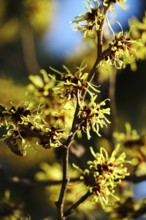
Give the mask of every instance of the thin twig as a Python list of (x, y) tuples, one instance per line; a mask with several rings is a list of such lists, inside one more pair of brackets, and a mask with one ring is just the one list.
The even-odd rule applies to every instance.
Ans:
[(87, 193), (83, 195), (80, 199), (67, 210), (64, 214), (65, 217), (73, 213), (74, 210), (81, 204), (90, 196), (92, 195), (92, 193), (88, 191), (87, 192)]
[(134, 183), (138, 183), (144, 181), (146, 181), (146, 175), (139, 176), (133, 175), (129, 175), (131, 176), (127, 176), (125, 179), (126, 181)]
[(56, 203), (57, 208), (58, 212), (58, 219), (60, 220), (64, 220), (64, 201), (67, 189), (67, 186), (69, 181), (68, 172), (69, 156), (69, 151), (72, 141), (73, 140), (76, 133), (78, 129), (77, 124), (77, 117), (80, 107), (79, 108), (79, 103), (77, 102), (75, 114), (74, 115), (74, 119), (72, 125), (71, 134), (68, 138), (65, 144), (64, 143), (64, 148), (63, 165), (63, 177), (62, 184), (58, 201)]
[(65, 196), (67, 189), (67, 185), (69, 181), (68, 172), (68, 167), (69, 153), (69, 149), (67, 146), (64, 150), (63, 163), (63, 176), (62, 185), (59, 197), (59, 199), (56, 203), (56, 205), (58, 209), (58, 216), (59, 220), (63, 220), (65, 219), (64, 216), (64, 204)]

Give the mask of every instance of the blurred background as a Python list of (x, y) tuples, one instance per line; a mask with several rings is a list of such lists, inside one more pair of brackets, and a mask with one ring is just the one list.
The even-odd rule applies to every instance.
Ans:
[[(66, 64), (72, 68), (75, 68), (70, 60), (75, 60), (84, 48), (84, 40), (81, 33), (74, 31), (74, 27), (69, 22), (74, 19), (75, 16), (84, 12), (84, 0), (73, 0), (75, 1), (62, 0), (0, 0), (0, 103), (6, 104), (13, 100), (14, 102), (18, 103), (24, 100), (25, 92), (25, 87), (28, 82), (28, 76), (34, 74), (39, 74), (40, 69), (44, 69), (49, 73), (49, 66), (62, 70), (62, 64)], [(139, 132), (146, 131), (146, 61), (138, 61), (138, 67), (136, 71), (132, 73), (129, 66), (125, 69), (120, 71), (117, 77), (116, 92), (116, 100), (118, 113), (121, 118), (123, 120), (122, 129), (124, 128), (124, 122), (129, 121), (134, 129), (137, 129)], [(44, 160), (50, 162), (54, 160), (54, 155), (51, 149), (47, 153), (45, 149), (40, 149), (35, 152), (29, 152), (28, 157), (26, 158), (20, 158), (10, 153), (6, 146), (2, 146), (0, 152), (0, 165), (8, 175), (20, 175), (28, 177), (32, 177), (35, 170), (39, 168), (39, 163)], [(141, 21), (146, 11), (146, 0), (127, 0), (127, 10), (122, 10), (118, 5), (116, 8), (114, 14), (114, 19), (120, 22), (124, 30), (128, 29), (128, 20), (136, 16)], [(113, 27), (114, 31), (121, 31), (121, 27), (116, 23)], [(29, 205), (32, 201), (32, 208), (35, 202), (29, 198)], [(84, 54), (82, 54), (82, 59), (86, 58)], [(31, 212), (36, 214), (36, 209)], [(39, 198), (40, 194), (35, 192)], [(45, 209), (44, 202), (43, 204), (43, 209)], [(42, 195), (45, 191), (41, 191)], [(41, 212), (37, 214), (41, 216)]]

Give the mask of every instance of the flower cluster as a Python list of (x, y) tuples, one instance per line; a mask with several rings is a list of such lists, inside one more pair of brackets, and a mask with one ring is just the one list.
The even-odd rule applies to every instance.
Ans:
[(64, 129), (64, 124), (66, 128), (66, 130), (70, 128), (73, 116), (74, 111), (72, 105), (68, 102), (66, 106), (64, 108), (64, 104), (66, 100), (63, 95), (62, 99), (59, 94), (59, 89), (63, 92), (65, 92), (65, 89), (61, 89), (61, 87), (57, 87), (58, 84), (56, 78), (50, 74), (48, 74), (45, 70), (41, 70), (40, 73), (42, 74), (38, 75), (33, 75), (29, 77), (29, 78), (31, 82), (28, 86), (27, 90), (28, 92), (28, 96), (30, 100), (30, 104), (29, 104), (33, 110), (33, 112), (37, 114), (39, 108), (39, 112), (43, 112), (43, 117), (48, 124), (49, 127), (62, 128)]
[(106, 61), (113, 65), (118, 69), (125, 68), (128, 63), (129, 65), (132, 61), (134, 56), (135, 58), (136, 56), (136, 52), (134, 48), (135, 43), (136, 44), (140, 46), (142, 46), (142, 44), (141, 43), (130, 39), (126, 34), (124, 35), (123, 36), (123, 32), (119, 32), (115, 37), (113, 41), (109, 44), (109, 50), (108, 48), (106, 52), (105, 50), (105, 57), (104, 57)]
[(88, 1), (88, 5), (90, 5), (85, 7), (85, 8), (87, 11), (87, 13), (83, 14), (80, 15), (75, 17), (75, 19), (70, 23), (74, 23), (78, 24), (79, 22), (79, 25), (74, 28), (83, 31), (84, 35), (82, 36), (86, 37), (94, 35), (97, 30), (99, 30), (101, 22), (105, 16), (103, 12), (102, 11), (102, 7), (101, 9), (100, 4), (98, 1), (94, 1), (97, 2), (97, 6), (94, 6), (94, 8), (91, 4), (91, 1)]
[(58, 94), (61, 99), (62, 97), (65, 101), (68, 100), (77, 100), (82, 93), (84, 93), (84, 91), (87, 91), (89, 93), (90, 93), (90, 89), (96, 92), (100, 92), (96, 89), (95, 85), (93, 85), (89, 82), (88, 81), (88, 73), (84, 71), (86, 67), (86, 66), (77, 67), (77, 71), (74, 73), (73, 73), (65, 66), (62, 67), (65, 69), (65, 72), (59, 72), (59, 71), (52, 68), (50, 68), (61, 75), (61, 79), (58, 82), (53, 91)]
[(110, 123), (108, 119), (105, 116), (110, 114), (110, 108), (103, 108), (106, 104), (106, 100), (99, 103), (96, 103), (95, 101), (97, 97), (97, 95), (93, 95), (91, 96), (91, 100), (88, 104), (82, 103), (80, 103), (80, 111), (78, 116), (79, 122), (80, 125), (82, 130), (87, 133), (87, 138), (90, 139), (91, 137), (90, 132), (91, 128), (94, 132), (96, 132), (98, 136), (100, 136), (99, 129), (104, 127), (105, 126), (109, 123)]
[(49, 127), (42, 117), (43, 117), (40, 113), (36, 114), (33, 115), (29, 109), (24, 106), (20, 106), (17, 108), (13, 106), (9, 109), (5, 108), (4, 106), (0, 105), (0, 126), (5, 126), (6, 128), (7, 133), (3, 136), (3, 139), (13, 153), (19, 156), (22, 156), (26, 154), (26, 148), (29, 147), (33, 147), (33, 146), (35, 142), (35, 146), (40, 145), (45, 148), (56, 147), (58, 147), (61, 143), (60, 144), (60, 140), (62, 137), (63, 132), (61, 129), (53, 127)]
[(3, 126), (8, 126), (12, 124), (10, 123), (14, 123), (16, 127), (19, 122), (22, 123), (24, 117), (26, 117), (30, 115), (31, 114), (29, 109), (22, 106), (19, 106), (16, 110), (16, 107), (14, 106), (10, 107), (10, 109), (8, 109), (5, 107), (1, 105), (0, 106), (0, 120), (1, 124), (0, 125)]
[(107, 9), (112, 7), (112, 4), (115, 3), (119, 4), (121, 7), (125, 9), (126, 7), (123, 3), (127, 2), (125, 1), (127, 0), (104, 0), (100, 1), (98, 0), (94, 0), (94, 6), (92, 6), (92, 1), (90, 0), (88, 0), (86, 5), (85, 8), (88, 11), (84, 14), (81, 14), (75, 17), (75, 19), (70, 23), (75, 23), (78, 25), (75, 27), (75, 31), (77, 29), (83, 32), (84, 33), (83, 36), (86, 37), (95, 37), (96, 35), (96, 33), (100, 28), (104, 19), (105, 19), (106, 15)]
[[(60, 72), (52, 68), (53, 70), (61, 75), (61, 80), (56, 80), (55, 76), (49, 75), (43, 70), (41, 70), (41, 75), (30, 76), (31, 83), (28, 87), (28, 97), (30, 101), (29, 105), (26, 104), (21, 106), (7, 108), (1, 105), (0, 108), (0, 112), (1, 126), (5, 126), (7, 133), (3, 137), (12, 152), (20, 156), (24, 155), (27, 147), (35, 146), (41, 146), (45, 148), (56, 147), (60, 146), (62, 141), (66, 139), (69, 135), (73, 119), (76, 103), (79, 103), (79, 112), (77, 122), (80, 128), (87, 133), (87, 137), (90, 138), (90, 131), (91, 129), (99, 135), (99, 127), (105, 126), (108, 122), (104, 114), (109, 114), (109, 108), (103, 109), (105, 101), (97, 105), (95, 102), (96, 96), (93, 92), (99, 92), (95, 86), (88, 82), (88, 73), (84, 71), (86, 67), (78, 67), (76, 72), (74, 74), (64, 65), (65, 73)], [(91, 103), (85, 104), (83, 96), (87, 91), (91, 98)]]
[(100, 202), (104, 209), (104, 207), (109, 204), (109, 197), (111, 196), (117, 200), (118, 200), (118, 198), (115, 194), (115, 187), (119, 184), (120, 184), (121, 180), (125, 178), (125, 176), (129, 175), (127, 171), (127, 168), (123, 165), (126, 163), (130, 163), (130, 161), (126, 161), (125, 158), (126, 158), (126, 154), (124, 153), (120, 153), (122, 154), (118, 155), (119, 147), (119, 145), (113, 152), (111, 156), (109, 158), (107, 151), (103, 148), (100, 149), (100, 153), (95, 153), (91, 147), (91, 152), (94, 157), (94, 161), (87, 161), (88, 169), (82, 170), (75, 165), (75, 166), (81, 173), (81, 177), (79, 178), (83, 179), (84, 183), (87, 187), (88, 191), (94, 196), (94, 201), (96, 202)]

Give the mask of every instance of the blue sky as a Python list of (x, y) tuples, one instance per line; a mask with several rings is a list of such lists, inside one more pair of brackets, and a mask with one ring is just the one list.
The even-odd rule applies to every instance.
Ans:
[[(74, 31), (72, 26), (69, 22), (74, 19), (75, 16), (80, 14), (84, 12), (85, 11), (84, 6), (84, 0), (75, 0), (71, 1), (67, 0), (56, 0), (57, 6), (56, 10), (54, 13), (54, 24), (51, 29), (45, 36), (43, 42), (44, 48), (45, 46), (46, 51), (53, 53), (56, 57), (63, 57), (74, 52), (75, 45), (78, 45), (82, 38), (81, 34), (77, 31)], [(132, 17), (136, 16), (137, 18), (143, 9), (143, 4), (144, 0), (127, 0), (127, 10), (120, 9), (122, 8), (118, 6), (116, 8), (116, 16), (118, 17), (118, 21), (120, 22), (123, 27), (126, 27), (128, 20)]]
[(138, 183), (134, 185), (134, 189), (135, 199), (140, 199), (138, 198), (145, 197), (146, 195), (146, 181), (145, 181)]

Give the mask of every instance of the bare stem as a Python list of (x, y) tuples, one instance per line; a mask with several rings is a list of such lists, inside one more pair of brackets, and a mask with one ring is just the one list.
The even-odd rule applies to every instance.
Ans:
[(129, 175), (131, 176), (127, 176), (125, 179), (126, 181), (134, 183), (139, 183), (143, 181), (146, 181), (146, 175), (139, 176), (133, 175)]
[(69, 161), (68, 163), (69, 157), (69, 149), (67, 146), (64, 150), (63, 163), (63, 178), (62, 185), (60, 193), (58, 202), (56, 203), (58, 210), (58, 214), (59, 220), (63, 220), (65, 219), (64, 216), (64, 204), (65, 196), (67, 188), (67, 185), (69, 181), (68, 172), (68, 165)]
[(66, 141), (66, 143), (62, 146), (64, 146), (64, 150), (63, 163), (63, 177), (62, 184), (58, 201), (56, 203), (57, 208), (58, 212), (58, 220), (63, 220), (65, 219), (64, 214), (64, 202), (67, 189), (67, 186), (69, 181), (68, 172), (69, 156), (69, 149), (76, 133), (78, 129), (77, 126), (77, 117), (79, 110), (79, 105), (77, 101), (77, 103), (76, 110), (74, 115), (74, 119), (72, 125), (71, 134)]
[(88, 191), (87, 192), (86, 194), (85, 194), (74, 204), (64, 213), (64, 216), (67, 216), (73, 213), (74, 210), (81, 204), (90, 196), (92, 195), (92, 193)]

